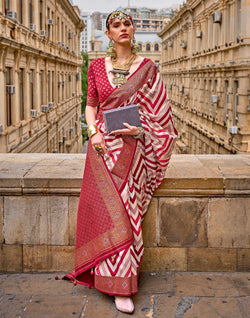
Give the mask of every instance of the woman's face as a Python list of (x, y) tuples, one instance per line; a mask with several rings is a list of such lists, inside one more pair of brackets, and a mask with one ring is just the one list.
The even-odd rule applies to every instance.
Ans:
[(123, 21), (118, 18), (115, 18), (110, 25), (109, 31), (108, 29), (106, 32), (106, 33), (110, 39), (111, 39), (117, 44), (125, 44), (129, 43), (130, 44), (133, 38), (134, 34), (134, 27), (130, 19), (123, 20)]

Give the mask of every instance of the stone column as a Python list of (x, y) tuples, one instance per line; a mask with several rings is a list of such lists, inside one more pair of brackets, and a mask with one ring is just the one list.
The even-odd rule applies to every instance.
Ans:
[(23, 25), (26, 25), (24, 26), (29, 27), (29, 4), (28, 0), (23, 0)]
[(17, 12), (17, 1), (13, 0), (10, 0), (10, 5), (11, 11), (13, 11)]
[(250, 18), (249, 20), (250, 14), (250, 6), (248, 1), (246, 0), (242, 0), (241, 7), (241, 37), (245, 37), (250, 36)]
[(40, 24), (39, 13), (39, 9), (40, 1), (38, 1), (36, 0), (32, 2), (33, 6), (33, 24), (37, 25), (36, 26), (36, 32), (40, 34)]
[(235, 3), (233, 3), (230, 7), (230, 34), (229, 36), (230, 40), (229, 39), (230, 42), (234, 41), (236, 32), (238, 32), (235, 29), (235, 18), (236, 18), (235, 16), (236, 12)]

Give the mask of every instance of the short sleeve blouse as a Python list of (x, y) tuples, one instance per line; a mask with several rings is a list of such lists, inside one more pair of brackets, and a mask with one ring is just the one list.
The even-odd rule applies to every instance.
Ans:
[(106, 100), (106, 99), (115, 88), (112, 87), (109, 81), (106, 71), (105, 62), (105, 58), (97, 58), (90, 63), (88, 71), (88, 83), (87, 104), (88, 106), (97, 107), (100, 101), (100, 103), (101, 103)]

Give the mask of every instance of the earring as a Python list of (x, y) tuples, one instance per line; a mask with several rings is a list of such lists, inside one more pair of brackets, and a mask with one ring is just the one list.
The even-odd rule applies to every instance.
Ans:
[(106, 56), (109, 57), (116, 57), (116, 54), (113, 41), (114, 40), (110, 39), (108, 47), (106, 52)]
[(132, 42), (131, 46), (131, 50), (133, 54), (136, 53), (140, 52), (140, 47), (136, 42), (135, 38), (134, 36)]

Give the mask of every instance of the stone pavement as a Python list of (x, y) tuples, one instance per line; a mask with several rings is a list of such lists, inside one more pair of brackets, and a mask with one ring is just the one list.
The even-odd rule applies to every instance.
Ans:
[(136, 309), (133, 315), (128, 315), (118, 312), (115, 308), (113, 297), (102, 294), (95, 290), (79, 285), (75, 286), (70, 282), (53, 279), (56, 275), (61, 276), (62, 274), (47, 273), (31, 274), (0, 274), (0, 318), (7, 318), (66, 318), (70, 317), (105, 318), (135, 317), (162, 318), (233, 318), (250, 318), (250, 273), (230, 272), (168, 272), (166, 273), (142, 273), (140, 279), (139, 294), (133, 297)]

